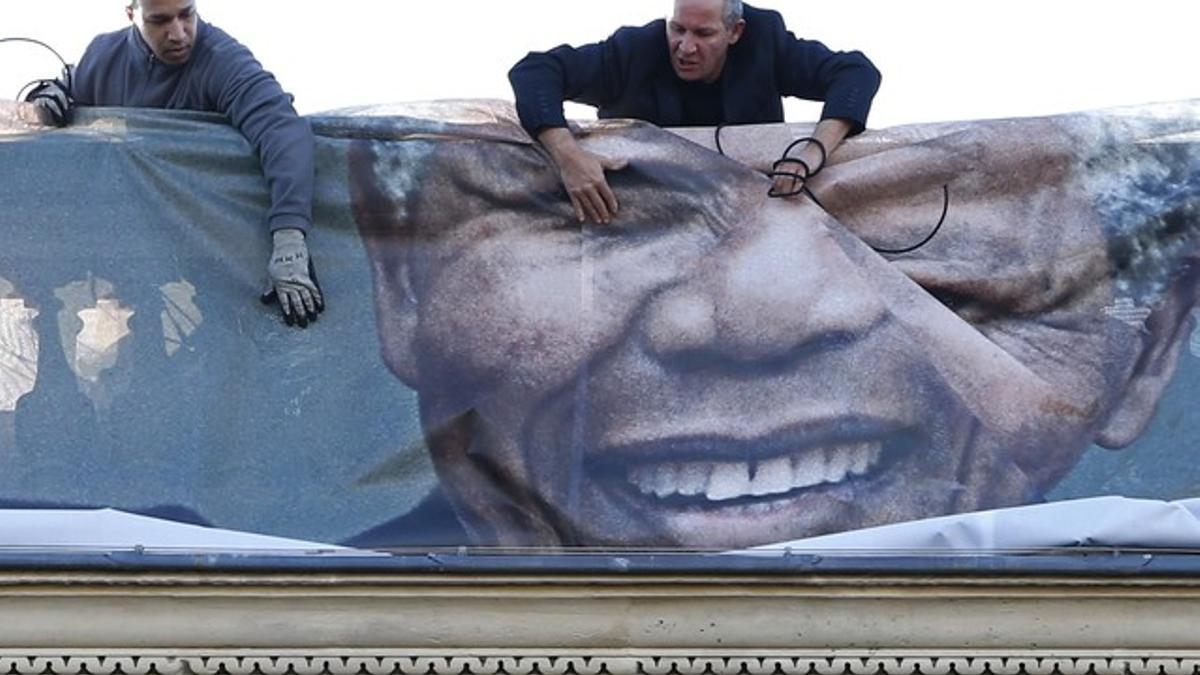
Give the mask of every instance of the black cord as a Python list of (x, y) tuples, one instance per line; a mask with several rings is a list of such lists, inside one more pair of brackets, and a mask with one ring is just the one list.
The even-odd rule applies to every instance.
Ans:
[[(948, 184), (943, 184), (943, 206), (941, 215), (935, 227), (923, 240), (911, 246), (898, 249), (883, 248), (868, 244), (876, 252), (888, 255), (900, 255), (913, 252), (927, 245), (940, 230), (944, 224), (948, 214), (949, 200)], [(828, 211), (805, 185), (801, 190), (821, 208), (827, 212)]]
[[(829, 212), (806, 185), (806, 181), (822, 170), (828, 157), (824, 144), (814, 137), (805, 137), (796, 140), (789, 144), (782, 154), (781, 158), (773, 163), (772, 170), (765, 174), (770, 178), (788, 177), (800, 183), (800, 187), (784, 192), (776, 192), (773, 185), (768, 192), (769, 198), (784, 198), (794, 196), (802, 193), (811, 199), (822, 210)], [(867, 244), (876, 252), (887, 255), (900, 255), (913, 252), (927, 245), (942, 228), (948, 215), (949, 203), (949, 193), (948, 184), (943, 184), (943, 206), (941, 216), (932, 231), (922, 240), (916, 244), (904, 248), (892, 249)], [(788, 156), (793, 148), (803, 142), (814, 143), (821, 153), (821, 162), (816, 171), (812, 171), (808, 164), (801, 159)], [(714, 132), (716, 149), (722, 156), (726, 156), (720, 141), (721, 132), (725, 125), (718, 125)], [(790, 164), (804, 168), (803, 175), (794, 170), (784, 170), (780, 168)]]
[(48, 81), (44, 79), (36, 79), (27, 83), (21, 87), (16, 96), (15, 100), (19, 102), (25, 100), (25, 97), (28, 91), (41, 85)]
[(64, 58), (52, 47), (46, 43), (36, 39), (25, 37), (0, 37), (0, 43), (11, 42), (23, 42), (38, 45), (50, 51), (62, 64), (65, 69), (68, 65)]
[[(804, 184), (814, 173), (806, 162), (798, 158), (784, 157), (773, 163), (771, 171), (765, 174), (770, 178), (790, 177), (794, 184), (800, 185), (788, 191), (776, 191), (773, 184), (768, 192), (768, 196), (774, 198), (781, 198), (793, 196), (800, 194), (805, 191)], [(794, 164), (805, 170), (803, 176), (795, 171), (781, 170), (781, 167), (788, 164)]]
[(791, 158), (789, 156), (791, 150), (801, 143), (809, 143), (817, 147), (821, 154), (820, 162), (816, 170), (810, 172), (809, 177), (815, 176), (824, 168), (828, 155), (824, 144), (818, 139), (811, 136), (798, 138), (788, 145), (782, 155), (780, 162)]
[[(70, 66), (60, 54), (52, 47), (46, 43), (33, 38), (13, 36), (14, 37), (0, 37), (0, 44), (11, 42), (19, 42), (28, 43), (40, 46), (51, 52), (62, 64), (64, 73), (68, 73)], [(29, 88), (48, 82), (52, 82), (52, 80), (38, 79), (25, 84), (18, 92), (16, 100), (22, 102), (23, 96)]]

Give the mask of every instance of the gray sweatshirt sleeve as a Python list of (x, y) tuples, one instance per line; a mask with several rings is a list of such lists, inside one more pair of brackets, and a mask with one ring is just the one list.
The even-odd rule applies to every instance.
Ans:
[(299, 116), (292, 105), (291, 98), (243, 45), (230, 41), (216, 47), (212, 67), (207, 80), (208, 94), (218, 110), (227, 115), (233, 125), (241, 131), (258, 154), (271, 193), (271, 207), (268, 220), (271, 231), (283, 228), (296, 228), (307, 231), (311, 223), (314, 186), (314, 137), (308, 120)]

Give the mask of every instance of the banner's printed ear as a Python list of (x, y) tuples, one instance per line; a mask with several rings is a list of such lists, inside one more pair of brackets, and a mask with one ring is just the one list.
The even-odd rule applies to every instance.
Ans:
[[(418, 365), (416, 361), (414, 344), (418, 328), (418, 309), (416, 296), (411, 287), (408, 250), (411, 240), (411, 227), (405, 206), (410, 185), (402, 181), (416, 170), (407, 165), (412, 155), (392, 152), (383, 144), (361, 140), (350, 143), (347, 160), (351, 210), (363, 241), (369, 252), (375, 291), (376, 327), (380, 337), (382, 355), (387, 366), (406, 384), (414, 387), (418, 380)], [(382, 180), (387, 175), (391, 181)]]
[(1197, 297), (1200, 292), (1200, 267), (1192, 266), (1179, 276), (1162, 301), (1145, 320), (1143, 341), (1147, 344), (1129, 377), (1124, 396), (1118, 401), (1097, 433), (1096, 443), (1104, 448), (1119, 449), (1132, 444), (1145, 432), (1176, 374), (1180, 359), (1196, 321), (1188, 319), (1197, 304)]

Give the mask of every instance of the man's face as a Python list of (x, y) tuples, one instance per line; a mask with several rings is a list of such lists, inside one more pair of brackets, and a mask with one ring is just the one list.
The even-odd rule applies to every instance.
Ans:
[(739, 40), (744, 28), (744, 21), (740, 20), (732, 26), (727, 26), (724, 20), (724, 0), (676, 0), (673, 14), (667, 21), (666, 28), (672, 66), (680, 79), (692, 82), (714, 82), (721, 76), (729, 47)]
[(126, 8), (128, 17), (138, 28), (143, 38), (158, 59), (168, 64), (177, 65), (185, 63), (190, 57), (195, 40), (198, 17), (195, 0), (140, 0), (139, 6)]
[[(625, 216), (607, 227), (568, 227), (569, 215), (503, 206), (464, 213), (436, 178), (416, 216), (446, 229), (415, 233), (405, 244), (367, 241), (375, 267), (381, 336), (390, 365), (419, 392), (432, 452), (448, 491), (469, 509), (501, 515), (506, 509), (481, 505), (494, 488), (515, 496), (566, 543), (725, 548), (790, 540), (822, 533), (1033, 501), (1065, 474), (1094, 438), (1122, 436), (1106, 426), (1116, 416), (1134, 429), (1158, 396), (1146, 393), (1123, 418), (1124, 396), (1142, 366), (1164, 370), (1153, 357), (1138, 358), (1146, 332), (1105, 315), (1116, 295), (1102, 226), (1074, 169), (1072, 139), (1045, 122), (1043, 128), (995, 126), (832, 165), (812, 187), (837, 219), (808, 200), (768, 200), (766, 180), (680, 142), (645, 143), (634, 135), (588, 138), (592, 151), (631, 158), (631, 170), (651, 177), (654, 157), (679, 163), (672, 190), (692, 190), (695, 201), (651, 207), (654, 189), (634, 196), (616, 185)], [(951, 197), (944, 228), (927, 246), (908, 256), (881, 256), (863, 242), (896, 247), (918, 242), (940, 220), (945, 184)], [(507, 195), (505, 162), (488, 160), (436, 171), (459, 181), (472, 165), (489, 167), (479, 182)], [(448, 452), (439, 432), (469, 410), (468, 441)], [(528, 541), (493, 521), (497, 542)], [(1040, 139), (1034, 157), (1021, 141), (1031, 133)], [(724, 213), (707, 212), (705, 204), (728, 204)], [(536, 170), (521, 165), (512, 174), (530, 176)], [(635, 202), (650, 214), (630, 218)], [(477, 466), (474, 474), (443, 466)]]

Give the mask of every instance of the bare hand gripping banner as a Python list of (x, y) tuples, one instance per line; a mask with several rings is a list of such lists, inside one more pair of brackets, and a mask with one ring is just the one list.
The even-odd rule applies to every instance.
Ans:
[(492, 546), (732, 549), (954, 514), (1104, 494), (1170, 500), (1198, 496), (1196, 380), (1200, 342), (1194, 336), (1200, 196), (1200, 103), (1190, 102), (1043, 118), (921, 125), (864, 133), (841, 146), (802, 196), (772, 200), (764, 171), (805, 128), (781, 126), (721, 129), (719, 155), (713, 129), (668, 131), (640, 123), (593, 123), (579, 130), (584, 148), (630, 162), (608, 177), (622, 205), (612, 225), (578, 224), (548, 156), (519, 128), (508, 105), (447, 103), (344, 111), (311, 119), (318, 134), (318, 200), (310, 247), (330, 309), (306, 332), (289, 331), (255, 299), (267, 250), (265, 184), (245, 140), (215, 117), (174, 113), (91, 109), (67, 130), (49, 132), (0, 121), (0, 169), (5, 177), (0, 255), (0, 508), (114, 507), (178, 520), (275, 535), (379, 547)]

